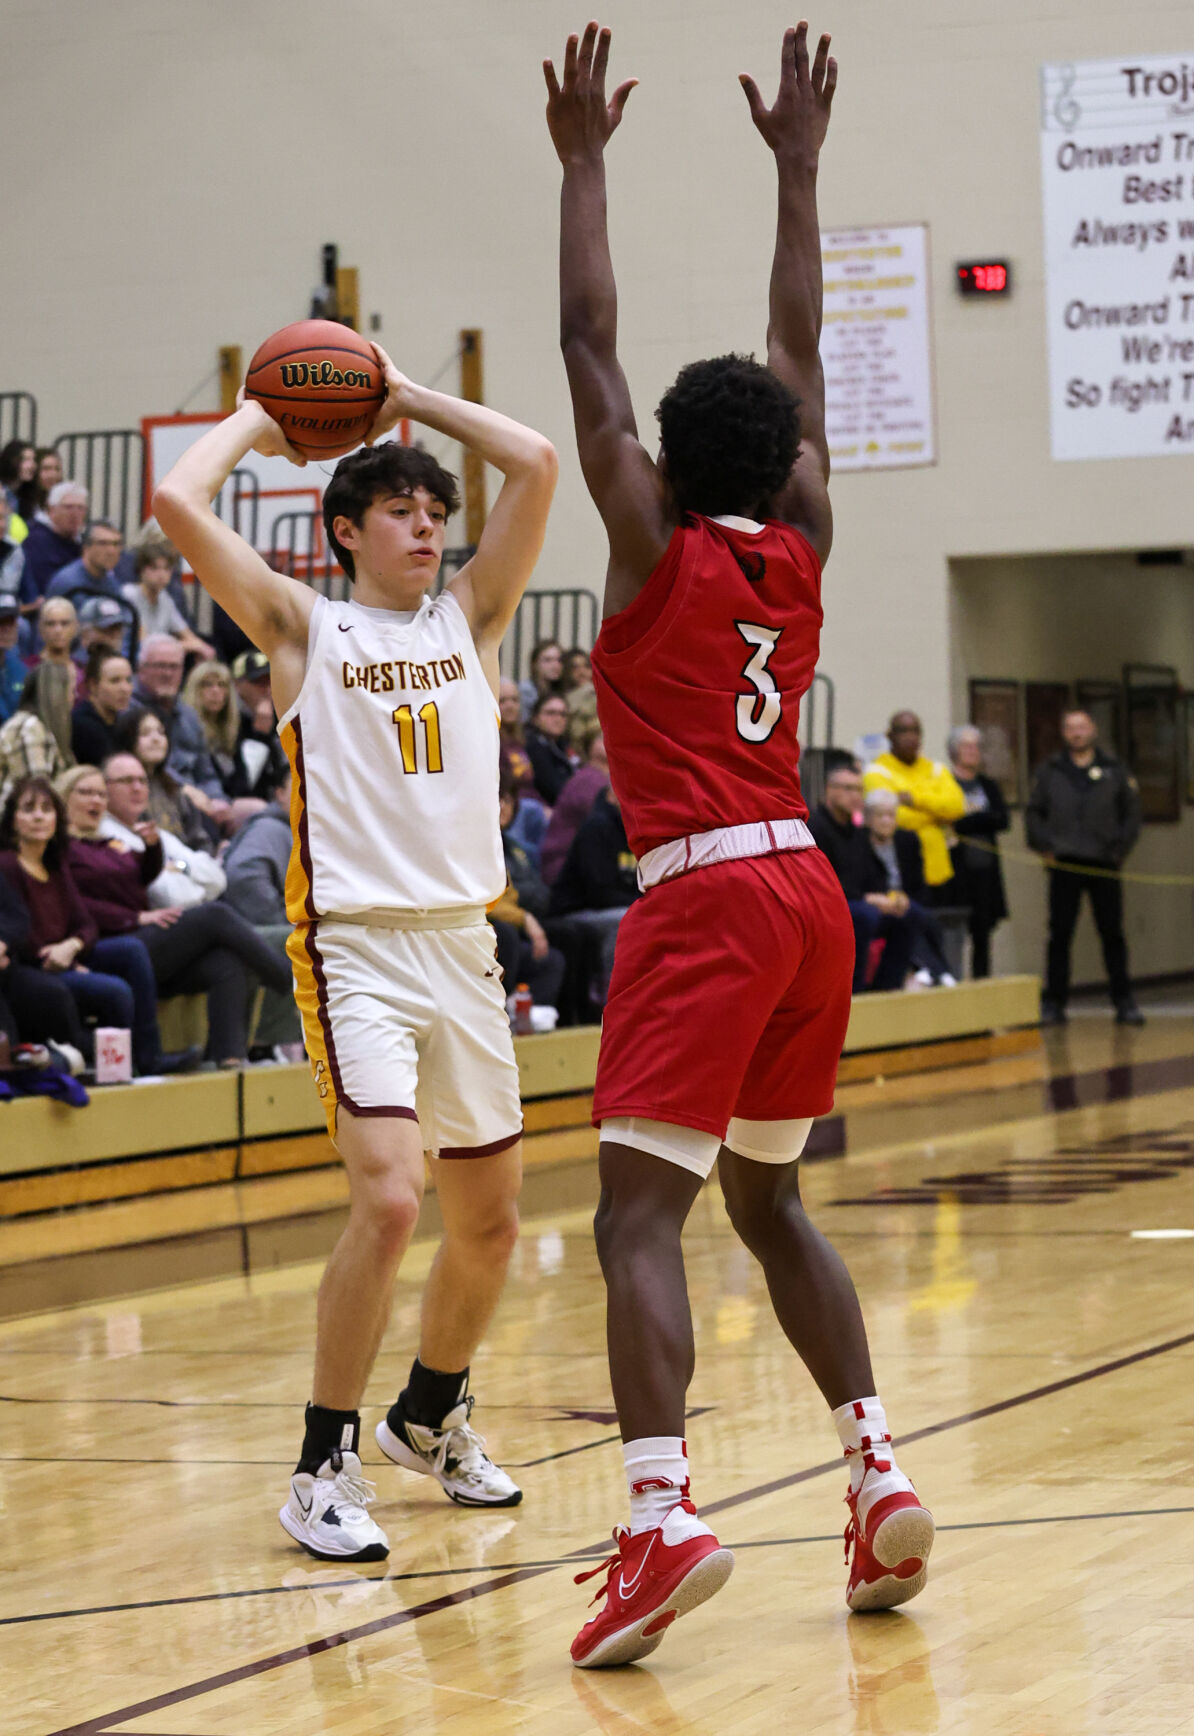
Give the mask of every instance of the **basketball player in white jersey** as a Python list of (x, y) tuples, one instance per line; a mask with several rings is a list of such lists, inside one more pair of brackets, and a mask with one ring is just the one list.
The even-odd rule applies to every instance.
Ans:
[(384, 1559), (389, 1542), (367, 1510), (374, 1489), (361, 1477), (359, 1405), (388, 1319), (394, 1277), (419, 1217), (426, 1150), (431, 1158), (445, 1230), (424, 1291), (419, 1348), (407, 1386), (375, 1433), (383, 1453), (402, 1466), (434, 1477), (452, 1500), (467, 1506), (515, 1506), (522, 1494), (470, 1427), (469, 1364), (497, 1304), (516, 1236), (522, 1124), (517, 1073), (487, 907), (506, 885), (498, 816), (498, 650), (540, 552), (558, 467), (549, 441), (494, 411), (413, 385), (381, 353), (388, 390), (371, 442), (406, 417), (461, 442), (502, 473), (504, 481), (473, 558), (433, 600), (456, 483), (428, 454), (387, 441), (341, 460), (323, 498), (328, 540), (353, 584), (351, 600), (336, 602), (277, 572), (211, 511), (211, 501), (250, 449), (300, 460), (264, 408), (248, 401), (190, 448), (154, 494), (154, 511), (207, 590), (268, 657), (280, 732), (294, 770), (291, 810), (294, 843), (286, 889), (296, 990), (317, 1087), (350, 1182), (350, 1218), (320, 1283), (313, 1391), (299, 1461), (280, 1522), (301, 1547), (323, 1560)]

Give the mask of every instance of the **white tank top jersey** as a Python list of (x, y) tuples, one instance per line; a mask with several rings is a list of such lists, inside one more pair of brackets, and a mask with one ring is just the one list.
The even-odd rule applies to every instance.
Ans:
[(499, 897), (507, 883), (498, 812), (499, 723), (496, 704), (458, 600), (447, 591), (410, 613), (318, 598), (310, 621), (306, 672), (299, 694), (277, 726), (294, 774), (291, 797), (292, 847), (286, 887), (287, 915), (296, 924), (338, 914), (349, 918), (483, 908)]

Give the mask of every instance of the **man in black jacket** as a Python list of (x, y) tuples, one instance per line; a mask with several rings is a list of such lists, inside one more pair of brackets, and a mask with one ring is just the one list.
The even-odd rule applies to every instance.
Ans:
[(1118, 1024), (1140, 1025), (1144, 1021), (1132, 995), (1123, 925), (1122, 884), (1117, 871), (1137, 841), (1142, 820), (1138, 788), (1124, 764), (1097, 747), (1097, 728), (1087, 712), (1072, 709), (1062, 720), (1063, 749), (1038, 768), (1025, 816), (1029, 847), (1043, 855), (1049, 868), (1049, 929), (1045, 993), (1042, 1002), (1042, 1023), (1064, 1024), (1070, 977), (1070, 951), (1084, 889), (1088, 893), (1100, 940)]
[(611, 788), (598, 795), (593, 808), (576, 833), (562, 869), (551, 892), (550, 914), (554, 917), (570, 916), (578, 929), (591, 935), (601, 951), (599, 978), (592, 991), (597, 1004), (604, 1006), (613, 962), (618, 929), (627, 909), (641, 895), (637, 879), (637, 861), (630, 849), (620, 809)]
[[(901, 989), (910, 966), (912, 933), (904, 918), (909, 899), (888, 894), (881, 866), (873, 851), (867, 829), (856, 822), (863, 803), (862, 777), (853, 758), (844, 752), (827, 760), (824, 799), (808, 821), (818, 846), (827, 857), (843, 889), (854, 925), (856, 951), (853, 993), (865, 991), (870, 948), (875, 939), (885, 941), (872, 987), (875, 991)], [(919, 844), (913, 833), (906, 835), (919, 853)]]

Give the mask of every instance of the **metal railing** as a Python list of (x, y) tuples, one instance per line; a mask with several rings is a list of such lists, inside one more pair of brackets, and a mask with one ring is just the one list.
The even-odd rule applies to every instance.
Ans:
[(90, 494), (89, 517), (109, 519), (120, 528), (127, 539), (131, 539), (142, 522), (142, 495), (145, 439), (139, 430), (118, 429), (68, 432), (59, 436), (53, 443), (62, 460), (64, 478), (84, 484)]
[(31, 393), (20, 390), (0, 392), (0, 446), (16, 438), (36, 445), (38, 416), (37, 400)]
[(598, 598), (591, 591), (580, 589), (527, 591), (501, 647), (501, 666), (503, 675), (518, 680), (527, 675), (532, 646), (544, 640), (557, 640), (566, 650), (575, 647), (591, 649), (596, 638), (599, 624)]

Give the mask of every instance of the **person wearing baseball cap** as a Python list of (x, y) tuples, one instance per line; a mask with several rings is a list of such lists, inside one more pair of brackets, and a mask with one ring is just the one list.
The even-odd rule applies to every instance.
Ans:
[(240, 703), (241, 723), (237, 746), (237, 758), (244, 770), (247, 787), (243, 793), (269, 801), (288, 774), (289, 766), (276, 732), (277, 720), (272, 698), (269, 660), (261, 651), (251, 648), (237, 655), (232, 664), (232, 674)]

